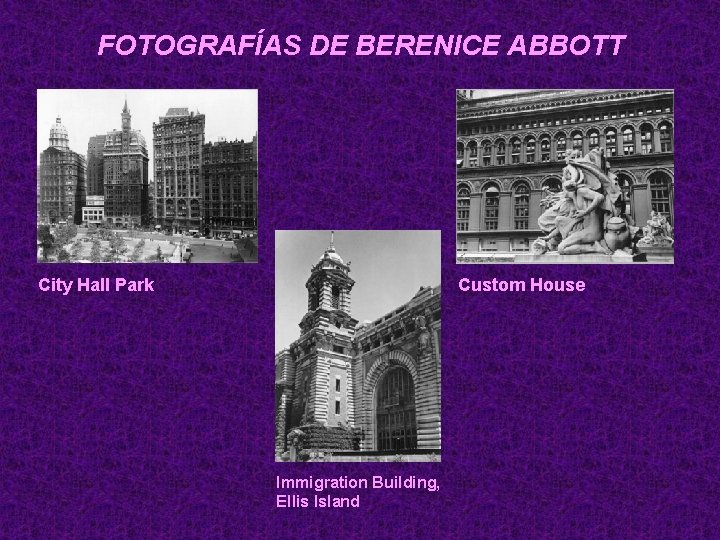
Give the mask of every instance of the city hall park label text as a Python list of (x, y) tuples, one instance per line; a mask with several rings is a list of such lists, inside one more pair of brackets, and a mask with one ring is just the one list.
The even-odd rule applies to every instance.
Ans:
[(88, 278), (77, 278), (76, 280), (44, 277), (38, 281), (38, 289), (42, 292), (58, 293), (66, 296), (74, 291), (80, 293), (123, 292), (137, 293), (138, 292), (151, 293), (155, 292), (154, 285), (154, 281), (147, 278), (140, 280), (129, 280), (121, 277), (92, 279)]
[(552, 292), (581, 293), (586, 290), (586, 282), (581, 280), (576, 281), (570, 280), (549, 280), (541, 278), (531, 278), (528, 280), (502, 280), (495, 278), (491, 280), (474, 280), (464, 277), (459, 280), (458, 285), (461, 292), (543, 292), (548, 293)]

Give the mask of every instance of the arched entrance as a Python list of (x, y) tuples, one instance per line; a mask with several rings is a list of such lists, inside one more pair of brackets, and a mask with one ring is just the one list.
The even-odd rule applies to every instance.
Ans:
[(379, 381), (376, 392), (377, 449), (381, 451), (390, 451), (411, 450), (417, 448), (417, 428), (415, 414), (415, 391), (411, 373), (403, 367), (397, 366), (389, 369)]

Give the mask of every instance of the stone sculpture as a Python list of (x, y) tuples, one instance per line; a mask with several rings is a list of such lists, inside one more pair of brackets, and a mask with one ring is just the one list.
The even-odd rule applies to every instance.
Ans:
[(548, 252), (556, 252), (560, 255), (593, 254), (611, 255), (622, 252), (627, 255), (633, 254), (633, 241), (638, 231), (625, 213), (626, 201), (602, 150), (594, 149), (582, 158), (579, 151), (572, 151), (567, 155), (562, 174), (562, 192), (554, 193), (546, 189), (546, 196), (541, 203), (545, 210), (538, 220), (539, 227), (546, 235), (536, 240), (530, 249), (533, 254), (538, 255)]

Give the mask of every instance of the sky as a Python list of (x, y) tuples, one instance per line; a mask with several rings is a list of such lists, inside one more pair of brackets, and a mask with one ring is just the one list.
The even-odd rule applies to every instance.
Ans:
[[(350, 276), (356, 282), (351, 293), (351, 316), (360, 321), (373, 321), (409, 301), (417, 292), (421, 286), (440, 286), (440, 231), (335, 231), (334, 243), (337, 254), (346, 262), (352, 262)], [(275, 351), (278, 352), (300, 337), (299, 323), (307, 311), (307, 290), (305, 286), (312, 266), (317, 263), (330, 243), (330, 231), (276, 231), (275, 261)]]
[[(230, 140), (238, 139), (251, 140), (258, 130), (258, 99), (256, 90), (116, 90), (112, 89), (92, 90), (41, 90), (37, 93), (37, 141), (38, 155), (49, 146), (49, 134), (57, 116), (61, 117), (62, 122), (68, 130), (70, 149), (86, 156), (89, 137), (121, 129), (121, 114), (126, 96), (131, 115), (132, 129), (140, 130), (146, 139), (151, 165), (153, 160), (152, 125), (172, 107), (185, 107), (205, 115), (205, 142), (216, 142), (220, 136)], [(153, 171), (152, 164), (149, 168), (152, 179)]]

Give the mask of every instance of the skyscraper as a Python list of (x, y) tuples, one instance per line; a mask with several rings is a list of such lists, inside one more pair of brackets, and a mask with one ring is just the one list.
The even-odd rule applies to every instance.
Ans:
[(250, 142), (241, 141), (206, 143), (203, 148), (204, 219), (206, 232), (215, 235), (222, 233), (236, 234), (243, 230), (257, 229), (257, 136)]
[(148, 153), (144, 137), (139, 131), (131, 129), (131, 115), (126, 100), (122, 113), (122, 131), (115, 130), (106, 134), (103, 155), (105, 210), (105, 218), (114, 224), (129, 227), (149, 224), (148, 213)]
[(50, 146), (40, 154), (40, 163), (38, 169), (38, 212), (40, 222), (53, 224), (61, 222), (80, 224), (82, 219), (82, 207), (85, 202), (85, 192), (86, 164), (84, 156), (70, 150), (68, 132), (58, 116), (50, 132), (49, 142)]
[(106, 135), (97, 135), (90, 138), (88, 142), (87, 159), (87, 196), (100, 196), (104, 195), (104, 180), (103, 157)]
[(204, 142), (205, 116), (198, 113), (191, 112), (186, 108), (170, 108), (164, 116), (160, 117), (158, 122), (153, 124), (154, 164), (154, 189), (155, 223), (165, 229), (175, 232), (201, 231), (202, 226), (203, 193), (202, 176), (202, 150)]

